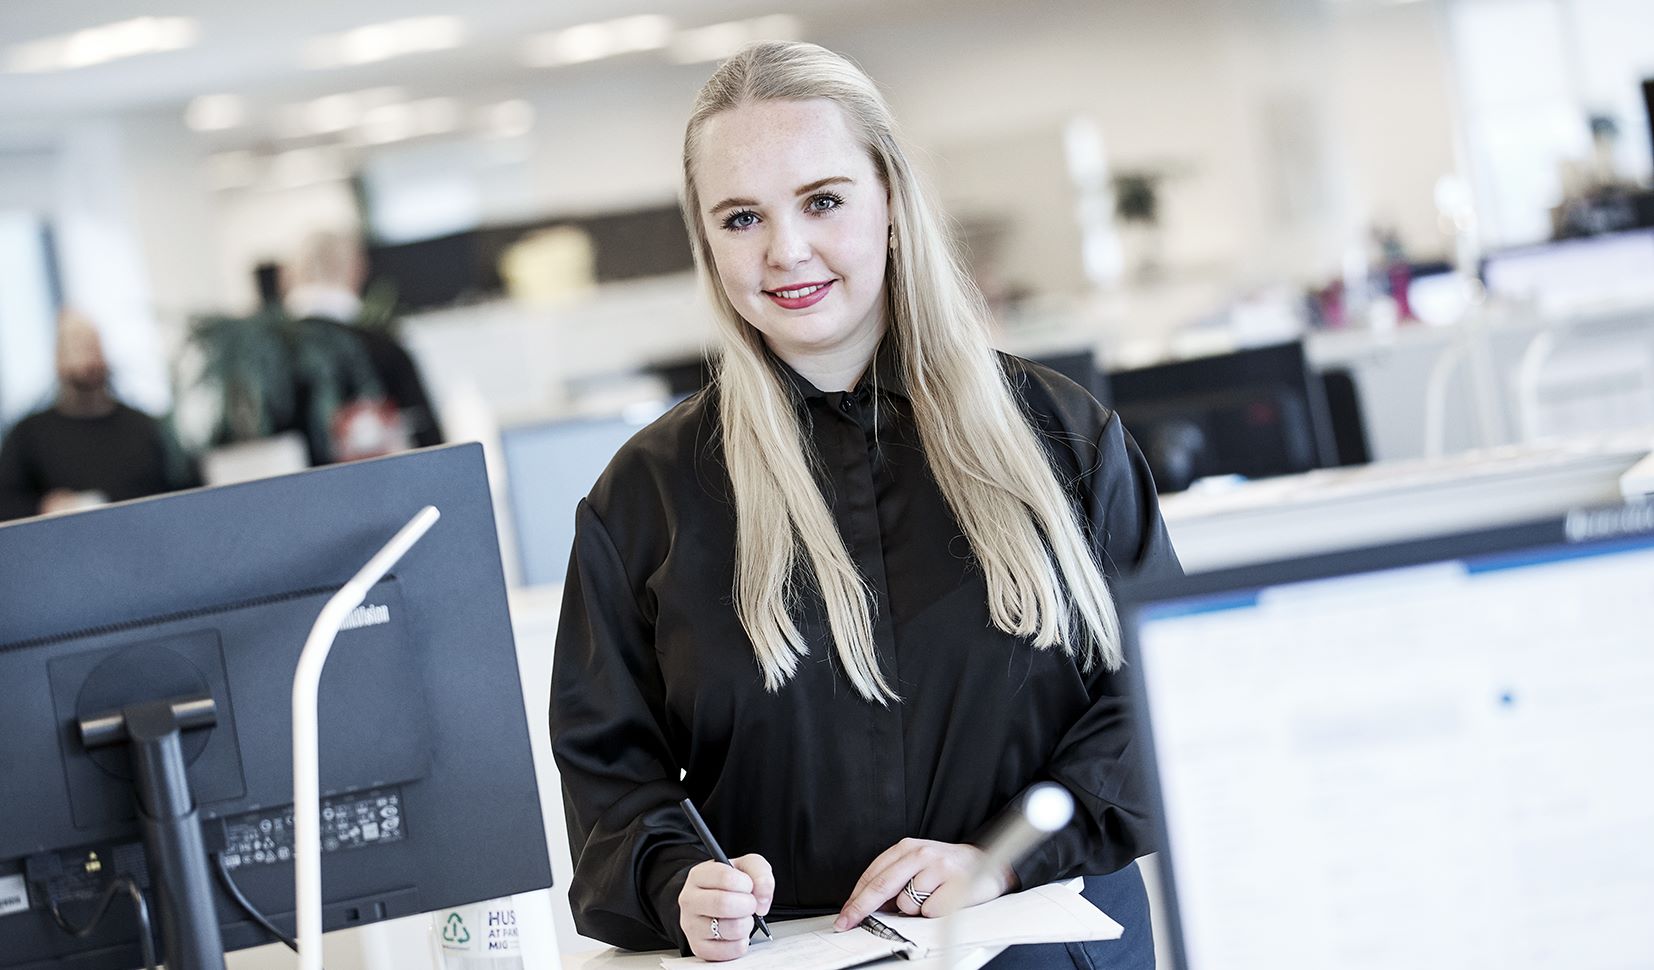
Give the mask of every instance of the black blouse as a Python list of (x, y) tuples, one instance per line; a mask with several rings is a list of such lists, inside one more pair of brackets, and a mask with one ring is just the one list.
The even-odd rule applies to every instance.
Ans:
[[(632, 950), (684, 945), (676, 900), (690, 867), (708, 858), (676, 802), (691, 796), (728, 854), (760, 853), (775, 867), (777, 917), (835, 911), (875, 856), (905, 837), (969, 843), (1031, 783), (1055, 779), (1075, 794), (1076, 820), (1015, 868), (1024, 887), (1074, 875), (1109, 873), (1154, 848), (1122, 675), (1082, 668), (1058, 649), (1040, 650), (990, 624), (985, 580), (928, 470), (893, 355), (881, 351), (873, 379), (852, 392), (822, 393), (781, 363), (819, 460), (817, 474), (850, 554), (875, 593), (874, 632), (879, 663), (902, 700), (887, 707), (862, 699), (839, 669), (822, 609), (806, 607), (798, 623), (811, 651), (779, 693), (769, 693), (731, 602), (736, 521), (719, 443), (716, 394), (703, 390), (628, 441), (579, 507), (555, 653), (549, 718), (575, 866), (569, 894), (579, 932)], [(1003, 361), (1073, 500), (1108, 576), (1178, 571), (1146, 464), (1117, 418), (1076, 385), (1045, 367), (1005, 355)]]

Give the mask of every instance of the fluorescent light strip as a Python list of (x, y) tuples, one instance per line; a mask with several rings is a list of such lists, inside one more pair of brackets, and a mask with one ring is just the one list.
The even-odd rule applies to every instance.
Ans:
[(405, 93), (398, 87), (379, 87), (352, 92), (346, 92), (323, 96), (309, 101), (283, 106), (279, 116), (278, 130), (283, 137), (300, 138), (337, 133), (361, 125), (368, 112), (376, 108), (405, 100)]
[(798, 40), (802, 35), (802, 24), (798, 17), (783, 14), (721, 23), (681, 31), (672, 39), (669, 57), (675, 62), (685, 64), (718, 60), (731, 56), (749, 43), (764, 40)]
[(325, 69), (374, 63), (412, 54), (451, 49), (463, 43), (466, 34), (463, 20), (454, 16), (425, 16), (367, 25), (337, 34), (317, 37), (305, 42), (300, 62), (309, 69)]
[(178, 50), (193, 46), (200, 37), (199, 22), (192, 18), (176, 17), (140, 17), (12, 46), (7, 53), (6, 70), (12, 73), (41, 73), (85, 68), (140, 55)]
[(545, 67), (587, 62), (623, 54), (664, 48), (673, 38), (674, 25), (672, 19), (659, 15), (638, 15), (579, 25), (531, 37), (527, 42), (524, 59), (530, 66)]
[(233, 129), (245, 124), (247, 117), (247, 108), (244, 99), (234, 95), (224, 94), (202, 95), (192, 100), (186, 108), (185, 121), (190, 129), (201, 132), (219, 131)]

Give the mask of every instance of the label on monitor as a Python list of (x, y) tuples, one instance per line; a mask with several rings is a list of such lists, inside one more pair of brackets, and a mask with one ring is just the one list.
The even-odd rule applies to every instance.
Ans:
[(30, 908), (26, 882), (24, 876), (20, 874), (0, 876), (0, 917), (26, 911)]
[[(323, 853), (400, 841), (405, 837), (402, 796), (399, 788), (387, 788), (323, 799), (321, 803), (321, 839)], [(285, 864), (292, 861), (295, 845), (292, 808), (288, 807), (251, 812), (225, 818), (226, 844), (223, 857), (227, 866), (232, 869), (247, 865)]]

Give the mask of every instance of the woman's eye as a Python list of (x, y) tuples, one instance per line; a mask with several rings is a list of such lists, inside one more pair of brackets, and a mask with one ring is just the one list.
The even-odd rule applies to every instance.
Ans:
[(733, 213), (726, 217), (722, 224), (723, 228), (734, 230), (744, 230), (756, 224), (758, 218), (754, 212), (744, 210)]
[(842, 205), (844, 200), (839, 196), (829, 193), (823, 193), (812, 197), (807, 204), (811, 212), (823, 212), (835, 209)]

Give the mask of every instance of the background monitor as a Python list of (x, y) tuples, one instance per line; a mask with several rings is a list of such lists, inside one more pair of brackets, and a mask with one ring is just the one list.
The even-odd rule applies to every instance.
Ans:
[(1112, 401), (1108, 376), (1099, 366), (1094, 351), (1089, 348), (1081, 348), (1068, 351), (1053, 351), (1031, 356), (1031, 360), (1049, 367), (1078, 384), (1100, 403), (1106, 406)]
[(1296, 473), (1339, 464), (1337, 444), (1319, 377), (1309, 368), (1301, 341), (1292, 342), (1114, 372), (1107, 376), (1113, 406), (1147, 458), (1160, 492), (1181, 491), (1200, 478), (1225, 474), (1256, 478)]
[(1648, 902), (1654, 899), (1654, 778), (1647, 768), (1654, 735), (1654, 505), (1573, 515), (1556, 521), (1201, 575), (1133, 588), (1123, 613), (1142, 729), (1159, 791), (1162, 874), (1178, 968), (1407, 968), (1411, 967), (1593, 968), (1654, 966)]
[[(324, 928), (330, 930), (546, 887), (551, 875), (481, 446), (470, 443), (0, 526), (0, 682), (7, 686), (0, 712), (0, 968), (122, 970), (141, 964), (135, 906), (118, 896), (94, 934), (78, 940), (53, 925), (51, 901), (75, 924), (91, 918), (90, 901), (116, 878), (153, 886), (155, 860), (146, 857), (127, 759), (118, 747), (87, 751), (74, 724), (89, 713), (177, 695), (210, 695), (218, 709), (214, 726), (184, 733), (184, 757), (207, 848), (252, 904), (288, 935), (294, 928), (290, 693), (297, 657), (322, 603), (420, 508), (434, 504), (442, 517), (350, 617), (321, 679), (320, 710)], [(226, 950), (273, 942), (215, 881), (212, 903)]]
[(507, 471), (509, 503), (523, 586), (559, 585), (564, 580), (572, 548), (576, 508), (622, 445), (660, 413), (659, 408), (645, 405), (635, 413), (586, 418), (572, 418), (517, 425), (501, 430), (501, 444)]

